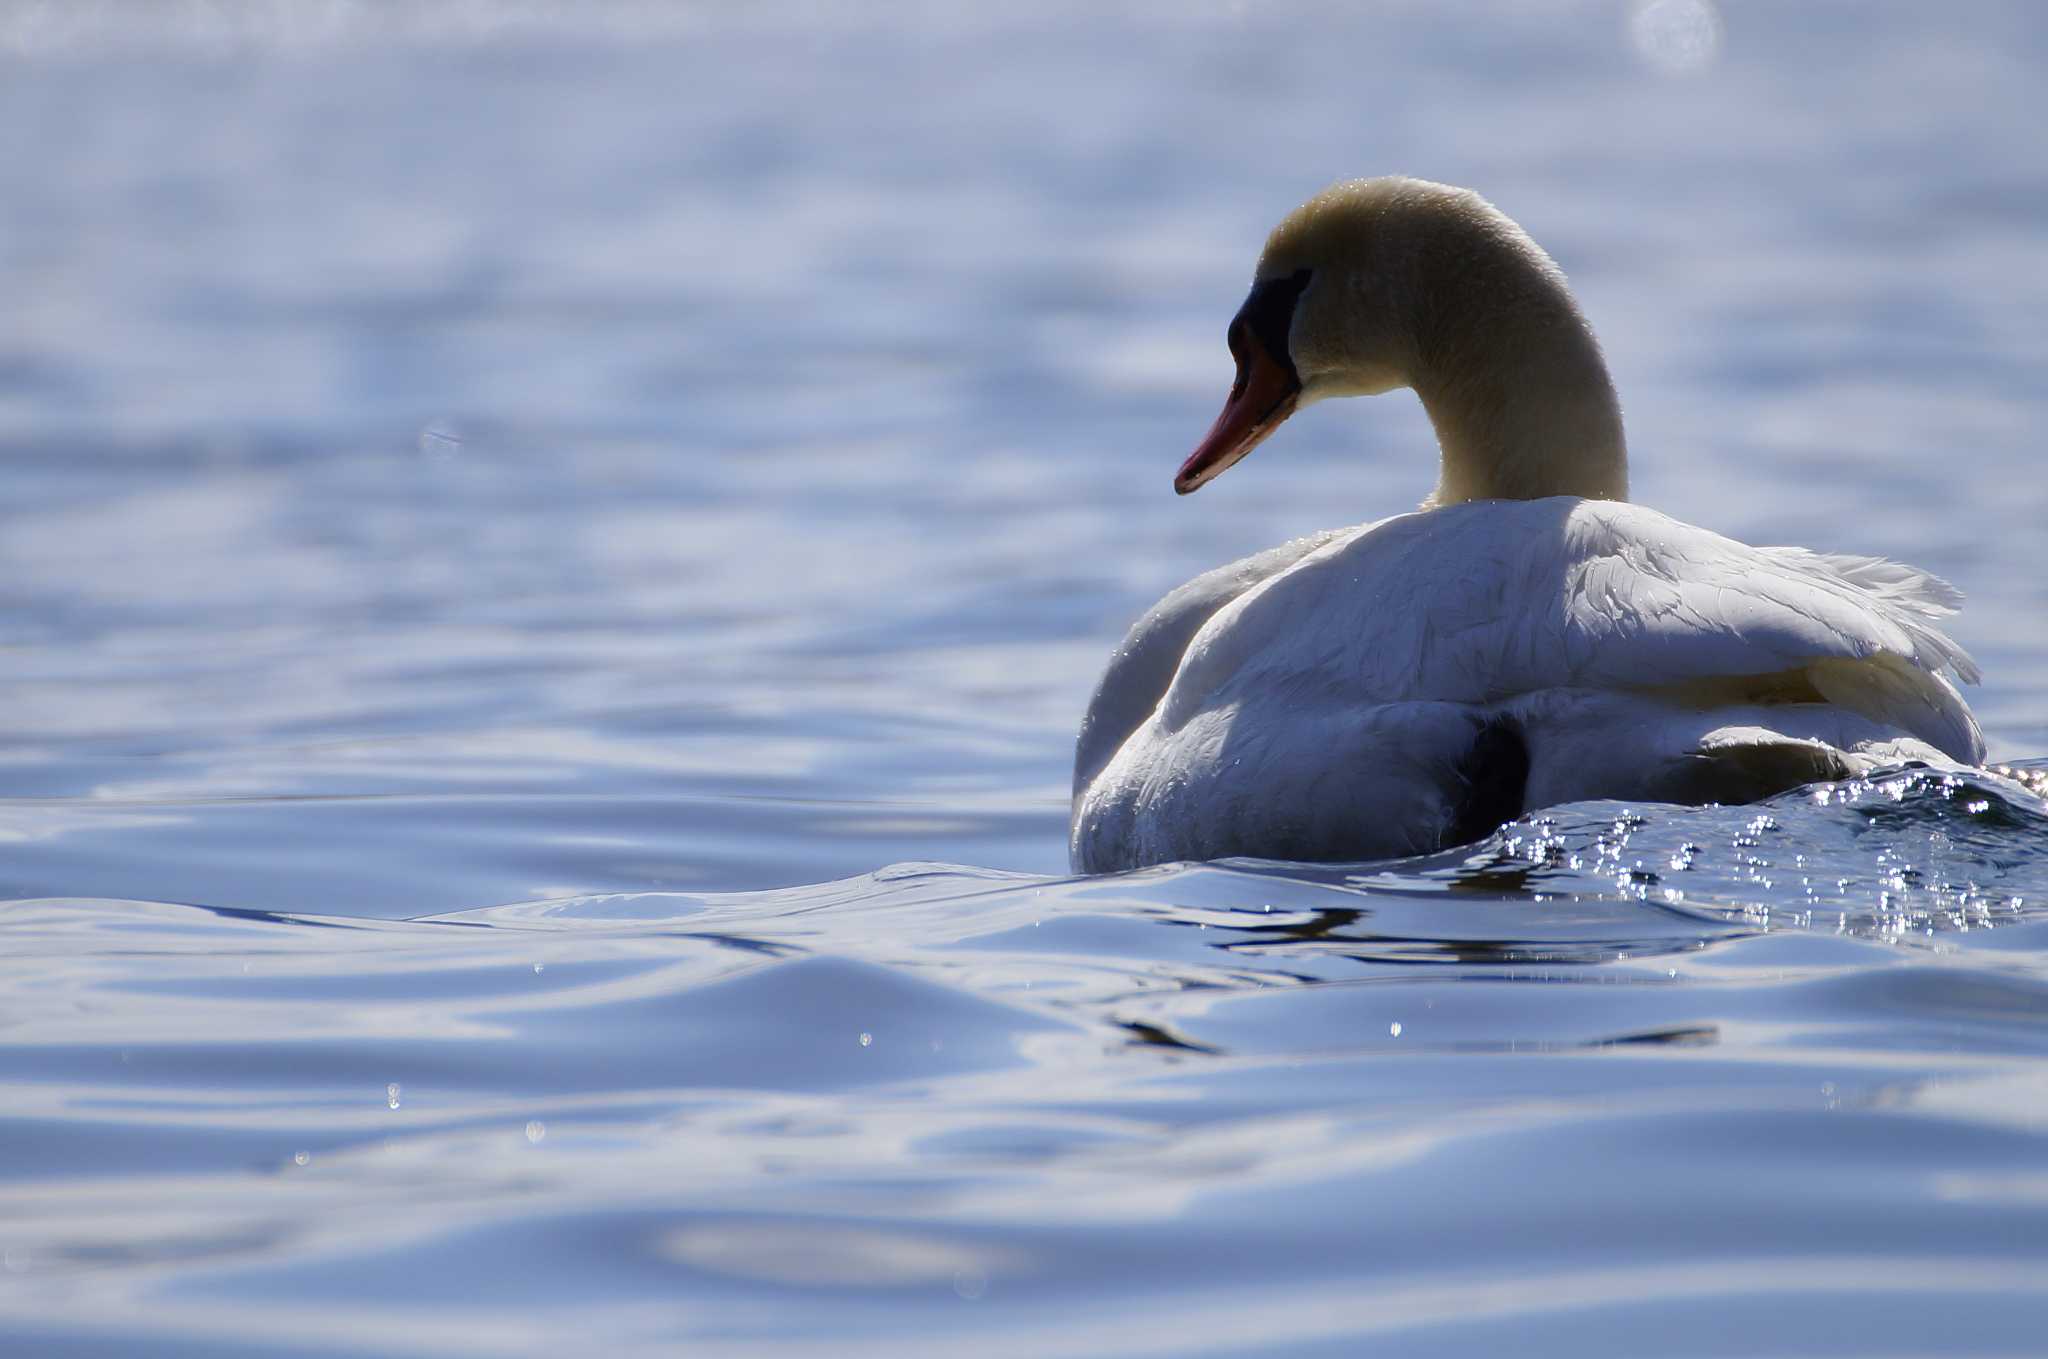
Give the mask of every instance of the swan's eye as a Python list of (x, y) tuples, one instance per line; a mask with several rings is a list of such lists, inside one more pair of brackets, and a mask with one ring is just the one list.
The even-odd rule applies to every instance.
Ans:
[(1255, 284), (1233, 321), (1229, 334), (1232, 353), (1238, 360), (1241, 379), (1246, 367), (1245, 349), (1247, 334), (1272, 360), (1293, 374), (1294, 368), (1289, 339), (1295, 307), (1311, 279), (1311, 270), (1303, 269), (1288, 277), (1263, 280)]

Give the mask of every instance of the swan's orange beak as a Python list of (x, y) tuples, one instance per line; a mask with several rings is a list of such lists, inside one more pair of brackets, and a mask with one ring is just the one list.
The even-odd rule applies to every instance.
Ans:
[(1225, 405), (1211, 430), (1179, 469), (1174, 482), (1176, 492), (1183, 495), (1196, 490), (1241, 459), (1276, 429), (1294, 411), (1302, 388), (1291, 364), (1274, 359), (1250, 328), (1233, 333), (1238, 360), (1238, 373)]

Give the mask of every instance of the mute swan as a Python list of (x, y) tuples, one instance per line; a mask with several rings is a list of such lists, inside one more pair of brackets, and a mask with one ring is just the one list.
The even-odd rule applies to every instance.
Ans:
[(1982, 735), (1949, 677), (1975, 682), (1974, 662), (1934, 625), (1961, 601), (1943, 580), (1885, 560), (1743, 544), (1627, 502), (1626, 452), (1617, 400), (1595, 339), (1554, 263), (1517, 225), (1473, 192), (1401, 177), (1338, 183), (1290, 214), (1271, 235), (1228, 339), (1237, 374), (1221, 416), (1176, 475), (1176, 491), (1191, 493), (1244, 457), (1296, 409), (1321, 398), (1414, 389), (1440, 441), (1441, 479), (1419, 511), (1301, 539), (1205, 573), (1166, 596), (1130, 629), (1097, 688), (1078, 736), (1070, 843), (1074, 868), (1085, 873), (1235, 855), (1326, 861), (1408, 855), (1479, 838), (1523, 811), (1583, 798), (1735, 803), (1901, 761), (1980, 763)]

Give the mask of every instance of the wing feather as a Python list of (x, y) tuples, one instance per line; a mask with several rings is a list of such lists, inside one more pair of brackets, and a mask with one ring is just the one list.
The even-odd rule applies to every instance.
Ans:
[(1476, 502), (1407, 515), (1325, 538), (1207, 609), (1185, 643), (1175, 638), (1179, 667), (1159, 702), (1160, 723), (1172, 731), (1200, 712), (1286, 686), (1296, 692), (1364, 705), (1419, 700), (1492, 703), (1551, 688), (1652, 690), (1805, 671), (1821, 662), (1858, 663), (1896, 657), (1866, 682), (1836, 665), (1830, 698), (1850, 706), (1883, 700), (1869, 716), (1893, 722), (1964, 760), (1981, 751), (1981, 737), (1942, 672), (1973, 682), (1976, 665), (1932, 620), (1952, 612), (1960, 596), (1927, 572), (1874, 558), (1828, 556), (1794, 548), (1755, 548), (1633, 504), (1559, 498), (1524, 502)]

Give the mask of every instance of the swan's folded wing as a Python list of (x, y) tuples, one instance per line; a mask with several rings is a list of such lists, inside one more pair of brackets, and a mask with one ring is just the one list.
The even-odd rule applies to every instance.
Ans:
[(1976, 759), (1982, 740), (1943, 669), (1968, 679), (1977, 672), (1966, 654), (1930, 621), (1956, 600), (1953, 591), (1912, 568), (1785, 549), (1755, 548), (1628, 503), (1564, 499), (1479, 502), (1399, 517), (1330, 540), (1210, 611), (1190, 641), (1174, 640), (1179, 665), (1159, 711), (1169, 731), (1205, 711), (1275, 693), (1356, 705), (1424, 700), (1492, 705), (1551, 689), (1666, 693), (1695, 704), (1813, 699), (1837, 702), (1919, 737), (1961, 759)]
[(1977, 677), (1975, 664), (1930, 618), (1952, 610), (1960, 598), (1952, 588), (1923, 572), (1870, 558), (1832, 558), (1800, 549), (1754, 548), (1637, 506), (1586, 502), (1572, 514), (1559, 547), (1555, 627), (1567, 647), (1566, 669), (1573, 683), (1632, 686), (1784, 671), (1820, 661), (1863, 661), (1882, 654), (1901, 658), (1932, 676), (1948, 669), (1967, 682)]
[(1573, 516), (1562, 566), (1555, 624), (1571, 684), (1650, 690), (1754, 679), (1760, 687), (1794, 674), (1822, 700), (1916, 735), (1957, 759), (1975, 761), (1983, 755), (1982, 734), (1945, 673), (1973, 682), (1979, 673), (1967, 653), (1930, 621), (1953, 611), (1961, 598), (1952, 587), (1923, 571), (1873, 558), (1830, 557), (1796, 548), (1754, 548), (1636, 507), (1588, 505)]

